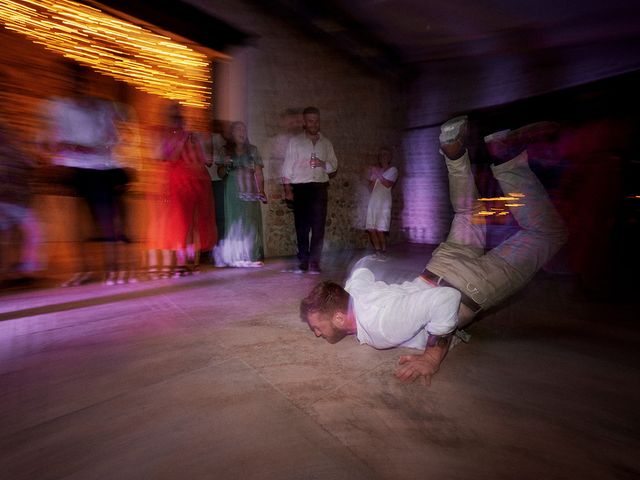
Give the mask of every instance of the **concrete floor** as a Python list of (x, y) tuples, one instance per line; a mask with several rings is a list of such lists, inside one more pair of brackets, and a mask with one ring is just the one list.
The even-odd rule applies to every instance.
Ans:
[[(47, 288), (3, 292), (0, 298), (0, 478), (13, 479), (349, 479), (534, 479), (628, 479), (640, 477), (640, 344), (636, 308), (629, 304), (599, 304), (588, 301), (573, 288), (570, 277), (539, 274), (528, 288), (501, 309), (487, 314), (470, 329), (472, 340), (452, 350), (430, 388), (401, 384), (392, 376), (398, 356), (411, 350), (377, 351), (348, 338), (334, 346), (316, 338), (297, 317), (298, 302), (319, 278), (285, 273), (286, 260), (268, 262), (264, 269), (209, 269), (195, 277), (108, 287), (97, 284), (65, 289)], [(421, 270), (431, 250), (414, 245), (395, 248), (392, 260), (381, 265), (388, 279), (398, 280)], [(334, 255), (326, 262), (324, 278), (343, 279), (353, 254)]]

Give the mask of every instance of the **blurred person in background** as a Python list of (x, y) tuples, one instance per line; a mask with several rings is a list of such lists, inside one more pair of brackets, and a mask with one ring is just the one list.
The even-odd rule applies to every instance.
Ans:
[[(3, 118), (0, 115), (0, 230), (3, 235), (10, 235), (13, 229), (18, 228), (20, 235), (20, 251), (18, 259), (9, 266), (7, 271), (2, 273), (5, 280), (11, 283), (33, 281), (35, 273), (43, 267), (39, 262), (39, 248), (41, 240), (41, 231), (39, 223), (31, 206), (32, 195), (30, 189), (30, 178), (35, 165), (15, 144)], [(2, 263), (7, 263), (6, 252), (2, 252)]]
[(231, 126), (229, 139), (222, 150), (222, 158), (219, 158), (218, 174), (225, 179), (225, 238), (220, 249), (218, 263), (234, 267), (262, 267), (264, 258), (263, 243), (262, 216), (260, 202), (267, 203), (267, 198), (264, 189), (263, 162), (257, 147), (249, 142), (246, 125), (242, 122), (234, 122)]
[(223, 131), (223, 124), (215, 119), (212, 123), (212, 131), (208, 136), (205, 143), (206, 147), (206, 153), (208, 161), (206, 167), (210, 177), (213, 196), (217, 231), (218, 235), (217, 242), (213, 249), (207, 253), (209, 262), (215, 264), (215, 257), (217, 250), (224, 238), (225, 234), (224, 193), (225, 181), (219, 174), (218, 170), (223, 158), (223, 147), (225, 143)]
[(391, 166), (392, 156), (392, 150), (386, 147), (382, 147), (379, 151), (378, 156), (378, 165), (372, 167), (368, 178), (370, 195), (367, 209), (366, 224), (366, 229), (371, 243), (375, 250), (375, 255), (378, 260), (386, 260), (386, 235), (389, 231), (390, 227), (392, 199), (391, 190), (398, 178), (398, 171), (396, 167)]
[[(65, 169), (65, 175), (76, 196), (83, 200), (90, 212), (96, 234), (91, 239), (101, 242), (104, 261), (105, 283), (109, 285), (116, 283), (119, 268), (116, 243), (123, 235), (123, 220), (120, 216), (121, 199), (128, 182), (128, 176), (113, 154), (113, 150), (119, 141), (115, 124), (117, 113), (111, 102), (90, 95), (89, 69), (74, 62), (67, 63), (71, 79), (71, 96), (64, 98), (54, 98), (49, 101), (46, 110), (47, 129), (46, 146), (53, 164)], [(88, 257), (86, 241), (81, 241), (79, 252), (79, 271), (67, 281), (62, 286), (73, 286), (86, 283), (92, 279)], [(82, 228), (79, 211), (75, 223), (79, 239)]]
[(270, 137), (265, 147), (265, 156), (268, 160), (265, 166), (265, 179), (268, 186), (266, 191), (270, 199), (278, 198), (282, 198), (282, 169), (288, 145), (291, 138), (298, 135), (303, 132), (303, 124), (302, 109), (292, 108), (288, 108), (279, 113), (279, 120), (276, 134)]
[(285, 193), (285, 199), (293, 204), (299, 265), (295, 272), (302, 273), (319, 274), (324, 237), (328, 198), (329, 175), (337, 171), (338, 163), (332, 143), (320, 133), (320, 111), (315, 107), (308, 107), (303, 110), (304, 132), (290, 139), (288, 145), (282, 170), (282, 176)]
[(128, 181), (127, 185), (119, 189), (116, 199), (118, 209), (117, 214), (120, 231), (116, 247), (118, 251), (118, 260), (120, 268), (117, 280), (117, 284), (132, 283), (137, 283), (137, 275), (140, 265), (141, 246), (136, 237), (136, 226), (137, 216), (134, 212), (135, 199), (141, 191), (142, 185), (141, 173), (143, 169), (141, 145), (140, 125), (137, 113), (133, 107), (124, 103), (116, 103), (117, 116), (117, 128), (119, 141), (113, 150), (113, 154), (125, 171)]
[[(212, 158), (207, 159), (200, 139), (198, 135), (185, 129), (185, 122), (180, 105), (172, 104), (168, 111), (167, 125), (163, 130), (159, 146), (159, 157), (166, 165), (164, 184), (161, 191), (164, 222), (158, 240), (163, 253), (163, 274), (170, 268), (171, 252), (175, 255), (175, 267), (173, 273), (177, 277), (189, 275), (197, 268), (200, 252), (212, 249), (216, 242), (217, 238), (214, 204), (210, 178), (205, 166), (212, 163)], [(193, 263), (191, 267), (186, 264), (188, 260)]]

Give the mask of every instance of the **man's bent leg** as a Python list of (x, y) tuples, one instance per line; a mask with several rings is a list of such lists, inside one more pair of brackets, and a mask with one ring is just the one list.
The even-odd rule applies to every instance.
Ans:
[(465, 278), (478, 279), (479, 267), (477, 261), (484, 253), (486, 234), (484, 218), (476, 214), (481, 210), (475, 179), (470, 164), (468, 152), (464, 146), (463, 136), (456, 140), (457, 145), (448, 145), (441, 143), (441, 151), (444, 155), (448, 172), (450, 199), (455, 214), (448, 237), (434, 252), (431, 259), (426, 267), (426, 271), (443, 279), (463, 293), (463, 297), (471, 300), (474, 305), (474, 309), (469, 311), (464, 323), (469, 323), (485, 297), (476, 286), (476, 282), (469, 282)]
[[(515, 206), (510, 207), (510, 211), (520, 226), (521, 230), (500, 244), (487, 254), (488, 258), (500, 257), (518, 273), (510, 280), (511, 284), (518, 278), (523, 286), (545, 263), (549, 261), (565, 242), (567, 238), (567, 230), (565, 224), (552, 204), (545, 189), (529, 167), (527, 153), (525, 151), (509, 161), (491, 168), (505, 195), (515, 194), (518, 199)], [(509, 288), (512, 290), (517, 286), (513, 285)]]
[[(567, 233), (563, 222), (551, 203), (544, 188), (529, 167), (526, 151), (506, 162), (491, 167), (505, 195), (518, 194), (520, 206), (510, 207), (512, 213), (522, 229), (485, 255), (475, 258), (465, 255), (465, 251), (455, 252), (447, 241), (437, 249), (427, 269), (441, 276), (485, 309), (495, 305), (524, 286), (537, 271), (553, 256), (566, 240)], [(474, 317), (471, 313), (460, 318), (462, 326)]]
[(484, 253), (486, 234), (485, 223), (483, 217), (475, 216), (481, 209), (478, 199), (478, 193), (473, 173), (471, 169), (468, 152), (466, 150), (461, 157), (455, 160), (451, 160), (444, 155), (448, 173), (450, 199), (454, 212), (454, 218), (446, 242), (469, 246), (477, 250), (477, 255)]
[[(484, 254), (485, 240), (485, 224), (483, 218), (475, 215), (480, 209), (476, 185), (469, 161), (468, 153), (466, 152), (458, 160), (451, 160), (445, 157), (447, 167), (449, 174), (450, 197), (455, 214), (448, 237), (433, 253), (431, 259), (426, 266), (427, 270), (443, 278), (467, 294), (462, 288), (466, 283), (463, 279), (477, 269), (476, 260)], [(478, 299), (473, 300), (479, 303)]]

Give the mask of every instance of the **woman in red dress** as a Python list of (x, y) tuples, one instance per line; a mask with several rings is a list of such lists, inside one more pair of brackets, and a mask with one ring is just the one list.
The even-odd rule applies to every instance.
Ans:
[(165, 197), (167, 202), (166, 218), (164, 232), (161, 239), (161, 248), (174, 251), (176, 258), (176, 276), (184, 276), (191, 272), (186, 266), (187, 250), (191, 253), (212, 249), (217, 240), (214, 205), (209, 175), (205, 167), (206, 159), (202, 145), (197, 135), (184, 129), (184, 121), (178, 104), (170, 109), (168, 126), (161, 141), (162, 158), (166, 165)]

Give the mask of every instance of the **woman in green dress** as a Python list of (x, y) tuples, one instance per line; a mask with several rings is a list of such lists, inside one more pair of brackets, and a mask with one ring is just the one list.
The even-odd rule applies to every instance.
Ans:
[(249, 143), (245, 124), (241, 122), (234, 122), (231, 126), (229, 140), (223, 148), (223, 158), (219, 159), (218, 173), (225, 181), (225, 236), (220, 248), (220, 256), (223, 264), (235, 267), (258, 267), (263, 265), (262, 261), (264, 257), (262, 231), (262, 219), (260, 202), (267, 203), (264, 190), (263, 163), (257, 147)]

